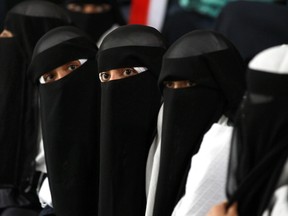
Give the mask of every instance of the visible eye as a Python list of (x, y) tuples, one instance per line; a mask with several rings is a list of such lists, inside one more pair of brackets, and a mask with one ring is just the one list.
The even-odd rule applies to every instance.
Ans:
[(75, 70), (79, 67), (81, 66), (81, 62), (79, 60), (75, 60), (70, 62), (69, 62), (66, 64), (65, 65), (64, 70), (67, 72), (65, 73), (70, 73)]
[(170, 88), (174, 88), (174, 83), (171, 81), (165, 81), (164, 84), (165, 87)]
[(81, 5), (75, 4), (68, 4), (67, 7), (67, 9), (73, 12), (82, 12), (82, 10), (83, 10)]
[(52, 82), (56, 80), (56, 74), (53, 72), (49, 72), (45, 74), (40, 77), (40, 82), (41, 84), (48, 83)]
[(76, 12), (82, 12), (83, 8), (82, 10), (82, 6), (78, 5), (76, 5), (74, 9)]
[(67, 69), (70, 71), (73, 71), (77, 69), (80, 65), (69, 65)]
[(105, 12), (106, 11), (110, 11), (111, 7), (111, 5), (107, 4), (102, 4), (102, 6)]
[(93, 9), (93, 12), (96, 13), (103, 13), (104, 11), (104, 7), (101, 5), (95, 5)]
[(99, 72), (99, 78), (101, 82), (108, 82), (110, 79), (111, 75), (109, 73), (105, 72), (101, 72), (100, 74)]
[(138, 74), (138, 72), (131, 68), (125, 68), (123, 72), (123, 74), (125, 77), (132, 76)]
[(164, 81), (163, 83), (165, 87), (170, 88), (176, 89), (187, 88), (193, 87), (197, 85), (195, 82), (188, 80), (181, 80), (179, 81)]

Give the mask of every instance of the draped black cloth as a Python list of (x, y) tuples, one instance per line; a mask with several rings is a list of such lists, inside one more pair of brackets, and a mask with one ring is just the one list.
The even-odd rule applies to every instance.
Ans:
[[(209, 129), (213, 123), (217, 122), (223, 114), (228, 116), (232, 122), (236, 110), (241, 100), (244, 89), (244, 64), (238, 52), (230, 42), (222, 35), (212, 31), (206, 31), (193, 31), (183, 36), (172, 45), (165, 54), (163, 58), (163, 64), (159, 80), (159, 85), (162, 90), (164, 101), (162, 132), (161, 152), (159, 172), (153, 216), (158, 216), (171, 215), (175, 206), (184, 193), (185, 189), (186, 180), (193, 155), (197, 153), (199, 149), (204, 135)], [(174, 81), (183, 81), (189, 80), (192, 86), (187, 88), (179, 89), (172, 89), (165, 86), (165, 82)]]
[(99, 208), (99, 215), (103, 216), (138, 215), (145, 215), (146, 200), (145, 187), (145, 179), (146, 163), (148, 152), (156, 131), (157, 117), (161, 101), (157, 81), (160, 72), (162, 55), (164, 54), (166, 47), (163, 37), (157, 30), (151, 27), (136, 25), (129, 25), (120, 27), (109, 34), (104, 40), (99, 49), (98, 58), (99, 67), (98, 68), (99, 72), (107, 71), (111, 69), (130, 67), (146, 67), (148, 70), (137, 75), (123, 79), (106, 82), (101, 84), (101, 123), (100, 156), (100, 185)]
[(56, 215), (67, 216), (97, 215), (99, 167), (99, 147), (100, 103), (100, 83), (97, 71), (97, 65), (95, 58), (97, 52), (97, 48), (93, 41), (88, 38), (89, 37), (76, 27), (61, 27), (51, 30), (39, 40), (34, 50), (32, 61), (29, 70), (36, 83), (42, 75), (54, 69), (71, 61), (81, 59), (88, 59), (85, 63), (78, 68), (59, 80), (49, 83), (39, 85), (41, 122), (49, 183), (51, 191), (53, 205)]
[(39, 38), (50, 29), (64, 24), (66, 25), (70, 23), (70, 19), (65, 11), (55, 4), (45, 1), (25, 1), (12, 8), (7, 14), (4, 27), (13, 33), (13, 38), (1, 38), (0, 53), (1, 51), (1, 64), (0, 69), (1, 79), (0, 96), (1, 94), (0, 117), (1, 115), (0, 144), (1, 153), (0, 162), (0, 208), (4, 209), (12, 206), (19, 207), (27, 207), (36, 208), (40, 206), (36, 194), (35, 169), (35, 159), (38, 150), (39, 136), (39, 130), (38, 125), (39, 121), (38, 114), (38, 106), (37, 93), (33, 84), (27, 72), (27, 66), (29, 63), (34, 46)]
[(22, 146), (23, 140), (23, 115), (24, 117), (23, 108), (24, 104), (23, 99), (23, 93), (22, 88), (24, 85), (25, 66), (24, 61), (23, 54), (16, 38), (0, 38), (0, 86), (0, 134), (0, 156), (1, 160), (0, 167), (0, 184), (1, 188), (0, 191), (0, 209), (16, 205), (30, 205), (30, 202), (25, 198), (19, 199), (18, 196), (19, 191), (22, 181), (31, 173), (23, 173), (23, 156), (21, 152), (23, 151), (25, 146)]

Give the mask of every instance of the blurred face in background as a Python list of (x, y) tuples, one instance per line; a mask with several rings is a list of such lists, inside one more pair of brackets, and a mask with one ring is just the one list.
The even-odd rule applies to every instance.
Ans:
[(77, 12), (87, 14), (97, 14), (107, 12), (111, 10), (111, 6), (108, 4), (81, 4), (71, 3), (67, 5), (67, 9), (73, 12)]

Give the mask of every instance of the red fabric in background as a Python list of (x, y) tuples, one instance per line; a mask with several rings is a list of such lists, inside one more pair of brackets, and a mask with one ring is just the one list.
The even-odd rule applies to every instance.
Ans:
[(131, 9), (129, 21), (129, 24), (141, 24), (146, 25), (147, 23), (148, 12), (150, 0), (132, 0), (131, 3)]

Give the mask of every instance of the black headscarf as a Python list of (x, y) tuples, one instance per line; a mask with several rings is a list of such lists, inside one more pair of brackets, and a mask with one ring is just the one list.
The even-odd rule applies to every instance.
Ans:
[(92, 39), (96, 42), (98, 41), (103, 34), (111, 28), (114, 24), (123, 25), (126, 23), (122, 15), (117, 2), (116, 0), (65, 0), (65, 4), (66, 6), (71, 3), (80, 4), (78, 5), (85, 4), (107, 4), (111, 6), (111, 10), (106, 12), (93, 14), (87, 14), (80, 12), (76, 12), (70, 11), (68, 10), (71, 17), (76, 26), (77, 26), (82, 29), (91, 36)]
[(4, 26), (7, 30), (11, 31), (19, 40), (22, 47), (23, 47), (24, 51), (27, 56), (27, 60), (29, 61), (31, 57), (34, 47), (37, 41), (47, 32), (52, 29), (56, 27), (70, 24), (71, 22), (70, 18), (66, 11), (57, 5), (53, 3), (47, 1), (39, 0), (28, 0), (30, 1), (25, 1), (18, 4), (10, 10), (7, 14)]
[(288, 147), (287, 143), (288, 137), (287, 131), (288, 127), (288, 114), (287, 110), (288, 106), (287, 100), (288, 94), (287, 86), (288, 82), (288, 74), (276, 74), (275, 72), (282, 68), (283, 63), (275, 51), (269, 58), (265, 57), (271, 50), (255, 57), (252, 62), (260, 61), (261, 65), (275, 65), (275, 68), (268, 68), (258, 69), (250, 65), (247, 74), (247, 91), (246, 96), (242, 103), (237, 119), (233, 135), (228, 176), (227, 187), (227, 195), (230, 203), (238, 202), (238, 212), (240, 216), (249, 215), (260, 216), (267, 206), (276, 186), (278, 179), (288, 155)]
[(282, 6), (282, 5), (259, 2), (242, 1), (238, 1), (227, 4), (223, 9), (217, 20), (215, 29), (229, 39), (236, 47), (247, 64), (255, 55), (266, 48), (288, 42), (288, 10), (287, 6)]
[[(3, 109), (0, 113), (6, 116), (0, 119), (4, 125), (3, 134), (1, 130), (1, 154), (7, 154), (1, 158), (1, 164), (6, 164), (7, 169), (11, 169), (9, 173), (13, 173), (9, 178), (10, 184), (14, 185), (13, 192), (6, 193), (4, 189), (1, 193), (1, 200), (5, 200), (4, 197), (13, 197), (14, 201), (13, 206), (28, 206), (30, 202), (21, 196), (28, 196), (31, 191), (35, 192), (33, 186), (33, 177), (35, 170), (35, 158), (37, 154), (38, 146), (38, 108), (36, 91), (26, 72), (28, 63), (34, 46), (39, 38), (50, 29), (63, 24), (69, 24), (70, 20), (65, 11), (52, 3), (38, 0), (40, 1), (27, 1), (20, 3), (11, 9), (8, 13), (5, 22), (5, 28), (13, 33), (13, 38), (7, 39), (3, 39), (3, 43), (1, 43), (1, 70), (1, 83), (3, 82), (1, 93), (1, 107), (3, 98)], [(8, 174), (0, 174), (1, 183), (8, 184)], [(8, 156), (12, 167), (5, 162)], [(15, 124), (13, 129), (8, 133), (4, 132), (10, 128)], [(1, 185), (2, 190), (6, 186)]]
[(74, 27), (59, 27), (45, 34), (38, 42), (34, 50), (30, 71), (36, 81), (45, 73), (50, 71), (72, 60), (84, 59), (88, 59), (86, 62), (70, 74), (55, 82), (44, 84), (39, 84), (40, 104), (41, 121), (47, 170), (52, 197), (53, 206), (57, 215), (65, 216), (80, 215), (97, 215), (98, 191), (99, 157), (100, 91), (100, 83), (97, 71), (97, 65), (95, 59), (97, 48), (93, 41), (89, 39), (83, 32)]
[[(171, 215), (174, 208), (178, 201), (184, 193), (187, 175), (190, 167), (190, 163), (192, 156), (198, 152), (203, 137), (212, 124), (218, 121), (223, 114), (227, 115), (232, 122), (236, 108), (241, 100), (244, 90), (244, 64), (239, 54), (231, 43), (220, 34), (210, 31), (194, 31), (185, 35), (174, 43), (168, 50), (163, 58), (163, 64), (159, 80), (159, 84), (163, 94), (164, 102), (160, 165), (153, 216), (160, 216)], [(163, 81), (180, 81), (183, 80), (189, 80), (196, 84), (193, 87), (181, 89), (170, 89), (163, 86)]]
[(148, 70), (132, 77), (124, 79), (110, 81), (102, 84), (101, 110), (100, 173), (100, 182), (99, 215), (104, 216), (136, 215), (140, 216), (145, 214), (146, 201), (145, 188), (145, 178), (146, 162), (149, 149), (155, 134), (157, 120), (157, 116), (160, 106), (160, 92), (157, 85), (157, 81), (161, 66), (161, 60), (166, 48), (164, 40), (161, 34), (155, 28), (139, 25), (129, 25), (120, 27), (109, 34), (104, 40), (100, 47), (98, 55), (99, 72), (107, 71), (113, 69), (128, 67), (146, 67)]

